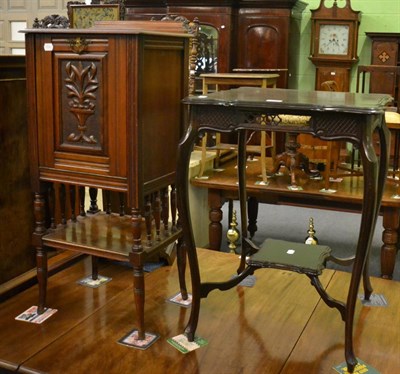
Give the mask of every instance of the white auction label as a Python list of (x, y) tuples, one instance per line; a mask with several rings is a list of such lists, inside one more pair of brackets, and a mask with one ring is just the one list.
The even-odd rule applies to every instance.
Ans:
[(51, 43), (45, 43), (44, 46), (44, 50), (47, 51), (53, 51), (53, 44)]

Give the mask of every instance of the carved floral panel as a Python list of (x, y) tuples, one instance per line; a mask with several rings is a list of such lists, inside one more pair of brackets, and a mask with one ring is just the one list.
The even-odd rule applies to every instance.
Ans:
[(60, 59), (59, 68), (59, 73), (60, 111), (61, 118), (59, 131), (60, 147), (65, 150), (73, 148), (77, 148), (98, 151), (102, 150), (104, 121), (103, 93), (104, 92), (103, 71), (101, 61), (96, 59), (78, 58), (74, 59)]

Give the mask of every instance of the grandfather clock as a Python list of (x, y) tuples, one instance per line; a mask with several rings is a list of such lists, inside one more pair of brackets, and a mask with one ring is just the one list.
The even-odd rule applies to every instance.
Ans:
[[(335, 0), (331, 8), (325, 6), (325, 0), (321, 0), (320, 6), (317, 9), (311, 10), (312, 14), (311, 19), (312, 24), (311, 41), (311, 48), (310, 59), (316, 67), (316, 80), (315, 89), (319, 90), (323, 89), (323, 82), (334, 82), (335, 90), (340, 91), (349, 91), (350, 75), (351, 66), (358, 61), (357, 51), (358, 37), (358, 30), (361, 16), (360, 11), (354, 11), (351, 7), (350, 0)], [(345, 3), (343, 7), (339, 7), (338, 3)]]

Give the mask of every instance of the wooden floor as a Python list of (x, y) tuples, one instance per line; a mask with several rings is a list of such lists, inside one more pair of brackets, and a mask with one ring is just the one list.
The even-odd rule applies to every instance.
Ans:
[[(57, 313), (40, 326), (15, 320), (16, 316), (36, 303), (37, 287), (33, 287), (2, 303), (0, 310), (0, 368), (0, 372), (16, 371), (26, 373), (104, 373), (108, 374), (141, 373), (199, 373), (204, 374), (273, 373), (335, 373), (332, 367), (344, 362), (343, 344), (344, 338), (344, 326), (337, 311), (329, 308), (323, 303), (305, 276), (278, 270), (259, 270), (254, 288), (238, 287), (224, 292), (214, 291), (202, 303), (197, 335), (208, 340), (208, 345), (185, 355), (180, 353), (167, 343), (166, 339), (182, 333), (190, 310), (164, 301), (178, 291), (177, 271), (175, 265), (157, 270), (146, 276), (146, 311), (148, 331), (160, 333), (160, 339), (147, 350), (141, 351), (118, 344), (118, 340), (135, 327), (131, 268), (103, 262), (100, 274), (112, 277), (112, 281), (97, 289), (86, 288), (75, 282), (90, 273), (90, 262), (86, 259), (51, 277), (49, 283), (48, 306), (58, 309)], [(400, 372), (400, 282), (373, 278), (374, 291), (385, 296), (389, 303), (388, 307), (365, 307), (358, 301), (354, 333), (356, 355), (383, 374)], [(219, 280), (228, 278), (235, 273), (238, 256), (199, 249), (199, 257), (203, 280)], [(321, 280), (333, 297), (344, 299), (350, 274), (326, 269)]]

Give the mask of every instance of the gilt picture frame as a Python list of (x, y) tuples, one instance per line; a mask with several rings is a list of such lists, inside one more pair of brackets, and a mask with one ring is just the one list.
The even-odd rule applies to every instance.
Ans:
[(115, 21), (120, 20), (120, 5), (118, 4), (84, 5), (86, 4), (70, 4), (68, 7), (68, 15), (70, 22), (70, 28), (89, 28), (93, 26), (96, 21)]

